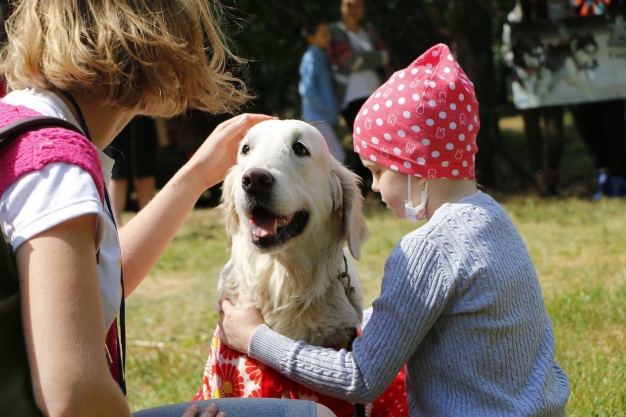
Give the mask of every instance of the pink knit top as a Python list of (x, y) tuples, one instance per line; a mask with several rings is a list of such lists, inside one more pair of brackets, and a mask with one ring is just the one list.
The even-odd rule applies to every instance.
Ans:
[[(96, 148), (87, 138), (80, 134), (66, 129), (53, 127), (31, 131), (14, 140), (0, 152), (0, 195), (16, 180), (21, 176), (41, 169), (48, 164), (58, 162), (73, 164), (78, 166), (90, 174), (94, 181), (101, 199), (104, 200), (104, 184), (101, 164)], [(27, 117), (42, 116), (38, 112), (23, 106), (16, 106), (0, 102), (0, 128)]]

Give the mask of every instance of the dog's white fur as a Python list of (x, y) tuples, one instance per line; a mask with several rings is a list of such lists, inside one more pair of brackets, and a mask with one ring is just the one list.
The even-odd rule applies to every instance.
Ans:
[[(362, 292), (356, 271), (344, 249), (346, 242), (354, 258), (359, 259), (362, 242), (368, 237), (368, 231), (361, 212), (362, 198), (358, 185), (359, 178), (332, 157), (321, 134), (309, 124), (294, 120), (273, 120), (263, 122), (253, 127), (242, 140), (236, 165), (230, 170), (224, 182), (221, 207), (232, 254), (230, 260), (221, 273), (217, 296), (227, 297), (236, 305), (239, 292), (243, 291), (260, 311), (267, 325), (274, 330), (288, 337), (317, 345), (330, 346), (350, 339), (350, 330), (362, 320)], [(308, 222), (302, 234), (275, 248), (261, 248), (254, 244), (248, 223), (250, 216), (250, 198), (242, 186), (242, 176), (252, 168), (269, 171), (275, 180), (269, 203), (273, 211), (282, 216), (287, 216), (299, 210), (306, 210), (309, 214)], [(348, 270), (354, 290), (350, 304), (337, 273), (345, 271), (344, 256), (348, 261)], [(296, 141), (304, 145), (310, 155), (298, 156), (292, 147)]]

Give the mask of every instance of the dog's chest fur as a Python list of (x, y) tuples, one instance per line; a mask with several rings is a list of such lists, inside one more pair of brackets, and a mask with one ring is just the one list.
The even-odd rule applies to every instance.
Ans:
[(301, 265), (293, 261), (287, 261), (291, 257), (267, 255), (255, 256), (238, 255), (236, 260), (232, 259), (221, 272), (219, 292), (232, 300), (236, 300), (239, 292), (244, 291), (262, 314), (265, 322), (271, 329), (287, 337), (320, 346), (333, 346), (346, 342), (353, 336), (354, 328), (360, 325), (362, 314), (362, 295), (353, 266), (348, 266), (354, 291), (349, 302), (346, 292), (347, 280), (339, 280), (339, 273), (346, 270), (343, 251), (339, 248), (334, 255), (326, 259), (307, 259), (307, 265)]

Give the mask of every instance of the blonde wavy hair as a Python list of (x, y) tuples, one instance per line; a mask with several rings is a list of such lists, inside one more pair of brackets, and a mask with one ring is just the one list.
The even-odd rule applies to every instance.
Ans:
[(103, 105), (132, 110), (143, 110), (147, 105), (160, 110), (171, 107), (172, 100), (177, 104), (171, 115), (178, 114), (192, 107), (211, 113), (233, 112), (250, 98), (244, 83), (227, 70), (240, 67), (245, 62), (230, 52), (221, 28), (224, 14), (219, 2), (206, 0), (22, 0), (12, 2), (15, 9), (6, 22), (7, 42), (0, 54), (0, 70), (5, 76), (9, 90), (22, 89), (27, 87), (56, 88), (102, 100)]

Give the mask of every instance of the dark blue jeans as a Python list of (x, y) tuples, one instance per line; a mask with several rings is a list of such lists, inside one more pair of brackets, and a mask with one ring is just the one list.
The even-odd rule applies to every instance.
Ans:
[[(202, 412), (206, 406), (212, 403), (217, 403), (220, 411), (226, 412), (229, 417), (315, 417), (315, 403), (310, 401), (294, 400), (272, 399), (232, 398), (225, 399), (216, 399), (194, 402), (199, 405)], [(189, 401), (188, 403), (174, 404), (136, 412), (132, 415), (135, 417), (180, 417), (186, 408), (195, 403)]]

